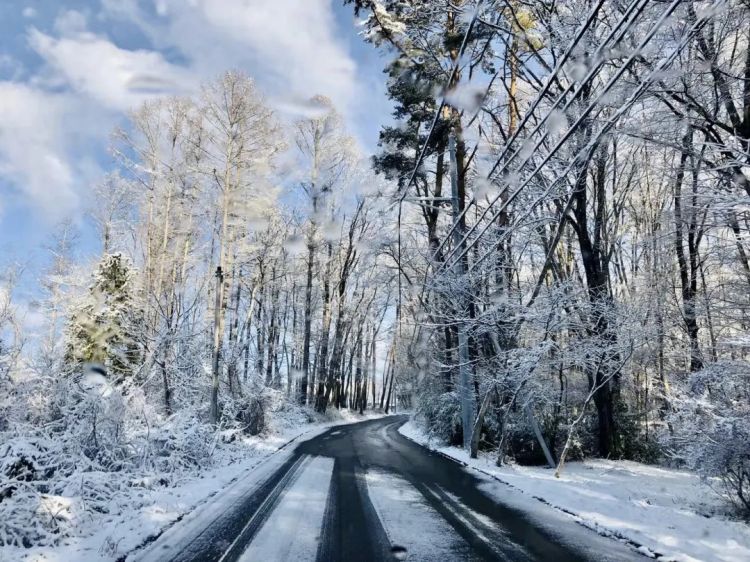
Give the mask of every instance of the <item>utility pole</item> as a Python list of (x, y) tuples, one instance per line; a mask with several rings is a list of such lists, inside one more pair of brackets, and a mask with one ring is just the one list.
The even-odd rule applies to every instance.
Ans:
[(223, 275), (222, 268), (219, 266), (216, 271), (216, 286), (215, 291), (216, 295), (214, 317), (214, 334), (213, 351), (212, 374), (212, 383), (210, 407), (210, 416), (212, 424), (217, 424), (219, 419), (218, 404), (219, 380), (220, 355), (221, 341), (221, 308), (223, 297)]
[[(463, 444), (465, 449), (470, 449), (474, 416), (474, 402), (471, 384), (467, 330), (465, 318), (460, 318), (457, 323), (458, 327), (459, 394), (461, 405), (461, 411), (463, 434)], [(460, 217), (461, 211), (459, 204), (457, 159), (456, 154), (456, 141), (455, 132), (452, 128), (449, 136), (450, 174), (452, 201), (452, 211), (454, 224), (453, 237), (457, 255), (461, 255), (461, 247), (464, 234), (463, 222)], [(465, 294), (466, 272), (466, 260), (462, 257), (457, 260), (455, 267), (456, 284), (459, 292), (456, 299), (458, 314), (466, 314), (466, 299)]]

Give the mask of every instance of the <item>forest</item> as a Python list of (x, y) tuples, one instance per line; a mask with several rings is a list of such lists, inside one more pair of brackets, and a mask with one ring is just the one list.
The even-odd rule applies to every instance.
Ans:
[(79, 497), (92, 513), (135, 479), (155, 478), (157, 487), (240, 455), (245, 440), (346, 412), (410, 412), (431, 438), (466, 450), (471, 457), (490, 455), (497, 466), (550, 464), (563, 476), (568, 462), (594, 458), (624, 460), (689, 470), (711, 481), (736, 518), (750, 516), (750, 4), (747, 0), (343, 0), (369, 50), (380, 54), (391, 114), (380, 121), (378, 149), (370, 155), (358, 145), (336, 105), (324, 92), (311, 92), (292, 120), (281, 116), (249, 72), (228, 68), (186, 95), (152, 96), (109, 135), (110, 170), (92, 188), (84, 223), (95, 233), (97, 252), (80, 252), (80, 223), (63, 220), (43, 248), (46, 261), (33, 307), (44, 326), (34, 338), (27, 334), (16, 295), (23, 266), (7, 263), (0, 284), (0, 545), (49, 546), (75, 531), (63, 503), (38, 511), (45, 498)]

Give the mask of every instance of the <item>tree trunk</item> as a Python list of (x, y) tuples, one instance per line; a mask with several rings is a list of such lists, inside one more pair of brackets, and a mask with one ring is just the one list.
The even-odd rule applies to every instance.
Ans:
[(305, 297), (304, 320), (302, 354), (302, 375), (300, 380), (299, 399), (300, 404), (304, 405), (307, 403), (308, 391), (308, 380), (310, 369), (310, 351), (312, 308), (312, 285), (315, 247), (312, 232), (309, 236), (307, 245), (308, 251)]
[[(327, 405), (327, 401), (325, 397), (330, 393), (330, 372), (334, 364), (328, 365), (328, 356), (329, 338), (331, 319), (331, 298), (330, 281), (332, 265), (332, 245), (329, 241), (327, 245), (327, 260), (325, 273), (323, 281), (323, 314), (320, 340), (319, 353), (316, 359), (317, 367), (317, 387), (315, 407), (319, 412), (325, 412)], [(337, 326), (337, 336), (338, 334), (338, 324)]]
[[(702, 369), (703, 361), (699, 341), (699, 330), (696, 313), (697, 275), (698, 259), (696, 241), (696, 219), (697, 211), (694, 207), (690, 211), (690, 220), (686, 222), (684, 215), (682, 188), (686, 171), (687, 162), (692, 148), (692, 128), (690, 126), (683, 138), (682, 148), (679, 166), (676, 174), (674, 188), (675, 246), (679, 269), (683, 310), (683, 319), (688, 337), (690, 353), (690, 371), (694, 372)], [(685, 238), (684, 225), (688, 225), (687, 239), (688, 247), (688, 256), (686, 257), (684, 248)]]
[(210, 416), (212, 424), (217, 424), (219, 417), (218, 404), (219, 382), (220, 355), (221, 343), (221, 309), (223, 294), (224, 279), (221, 267), (217, 267), (216, 274), (216, 294), (214, 316), (214, 339), (213, 350), (212, 373), (212, 385), (210, 403)]

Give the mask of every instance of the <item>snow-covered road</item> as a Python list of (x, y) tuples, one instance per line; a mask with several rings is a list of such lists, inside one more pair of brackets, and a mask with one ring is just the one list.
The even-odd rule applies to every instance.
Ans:
[(551, 509), (547, 521), (540, 522), (538, 509), (532, 520), (524, 511), (503, 505), (482, 492), (476, 478), (459, 465), (408, 440), (396, 432), (406, 417), (392, 417), (339, 427), (305, 442), (268, 465), (252, 486), (211, 511), (210, 517), (199, 517), (166, 533), (147, 549), (127, 559), (142, 561), (295, 561), (443, 560), (556, 560), (637, 560), (643, 557), (627, 547), (563, 519)]
[(263, 560), (291, 560), (302, 562), (315, 560), (334, 465), (333, 459), (322, 457), (312, 457), (306, 456), (294, 482), (285, 490), (277, 505), (240, 558), (241, 562), (251, 562)]

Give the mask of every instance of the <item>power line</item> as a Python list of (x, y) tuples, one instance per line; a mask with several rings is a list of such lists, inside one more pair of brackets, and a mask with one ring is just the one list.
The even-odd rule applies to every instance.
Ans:
[[(561, 147), (570, 138), (577, 128), (589, 115), (622, 76), (639, 54), (650, 42), (664, 23), (683, 0), (674, 0), (657, 21), (646, 36), (626, 61), (609, 80), (594, 100), (584, 111), (555, 146), (520, 186), (502, 204), (499, 209), (491, 218), (472, 243), (466, 244), (469, 237), (477, 228), (480, 223), (476, 223), (465, 236), (458, 248), (464, 248), (456, 259), (462, 259), (486, 232), (499, 216), (544, 167)], [(453, 248), (436, 273), (448, 265), (448, 258), (453, 257), (457, 249)], [(580, 152), (566, 169), (563, 175), (572, 169), (581, 153)], [(572, 99), (565, 104), (564, 111), (573, 103)], [(534, 150), (538, 149), (543, 139), (536, 144)], [(493, 203), (497, 201), (505, 190), (494, 199)], [(480, 219), (487, 215), (489, 206)], [(524, 162), (521, 167), (532, 157), (529, 156)]]
[[(584, 23), (579, 29), (542, 89), (535, 98), (530, 108), (525, 114), (517, 129), (506, 143), (504, 148), (486, 178), (490, 179), (504, 159), (511, 147), (542, 100), (548, 93), (551, 85), (569, 58), (574, 48), (594, 21), (605, 0), (601, 0), (592, 10)], [(619, 31), (623, 23), (630, 19), (634, 12), (633, 20), (628, 23), (628, 27), (615, 39), (614, 44), (618, 43), (630, 27), (635, 19), (643, 10), (650, 0), (634, 0), (591, 57), (596, 60), (601, 57), (601, 52), (605, 47)], [(576, 82), (571, 82), (539, 121), (534, 129), (528, 134), (532, 138), (546, 121), (551, 113), (570, 91), (574, 86)], [(455, 222), (435, 252), (436, 254), (444, 247), (459, 222)], [(478, 220), (482, 220), (491, 207), (499, 200), (504, 192), (500, 192), (490, 203)], [(602, 66), (601, 61), (595, 68), (597, 72), (590, 72), (581, 83), (581, 87), (591, 80)], [(515, 150), (508, 160), (506, 160), (504, 168), (515, 159), (522, 149), (520, 148)], [(472, 197), (471, 201), (464, 209), (458, 220), (465, 216), (472, 204), (476, 204), (476, 198)], [(519, 168), (523, 167), (529, 159), (528, 157)], [(475, 227), (471, 228), (467, 234), (471, 234)], [(532, 150), (537, 150), (538, 146)]]
[[(658, 74), (668, 67), (685, 47), (695, 33), (709, 20), (711, 16), (706, 16), (695, 22), (689, 31), (684, 34), (680, 41), (667, 58), (662, 60), (639, 85), (636, 90), (612, 117), (608, 119), (604, 126), (587, 145), (581, 149), (574, 159), (572, 164), (557, 178), (546, 192), (547, 193), (571, 170), (573, 165), (587, 152), (593, 149), (596, 144), (635, 103), (651, 84), (658, 78)], [(481, 264), (494, 251), (490, 250), (480, 257), (472, 266), (471, 271)], [(541, 199), (540, 197), (524, 216), (527, 216), (531, 209), (535, 207)], [(718, 0), (715, 6), (722, 4), (726, 0)], [(480, 239), (478, 237), (475, 243)]]
[[(685, 33), (669, 55), (659, 63), (639, 85), (638, 87), (612, 117), (608, 119), (605, 125), (576, 156), (574, 163), (584, 153), (593, 149), (603, 135), (607, 134), (616, 123), (635, 103), (658, 77), (660, 73), (670, 66), (692, 38), (694, 34), (708, 22), (711, 17), (710, 13), (706, 13), (699, 19), (695, 21), (689, 30)], [(472, 265), (471, 272), (495, 251), (490, 250), (484, 254)], [(555, 240), (559, 239), (559, 230), (553, 238), (553, 243), (550, 247), (545, 261), (549, 260), (556, 245)], [(536, 297), (540, 286), (541, 276), (531, 297), (527, 306), (531, 305)], [(714, 10), (719, 7), (727, 0), (717, 0), (713, 6)], [(570, 165), (553, 184), (553, 186), (571, 169)], [(572, 199), (572, 192), (566, 208), (567, 209)], [(563, 226), (564, 222), (560, 222), (559, 229)], [(535, 203), (531, 208), (536, 207)]]

